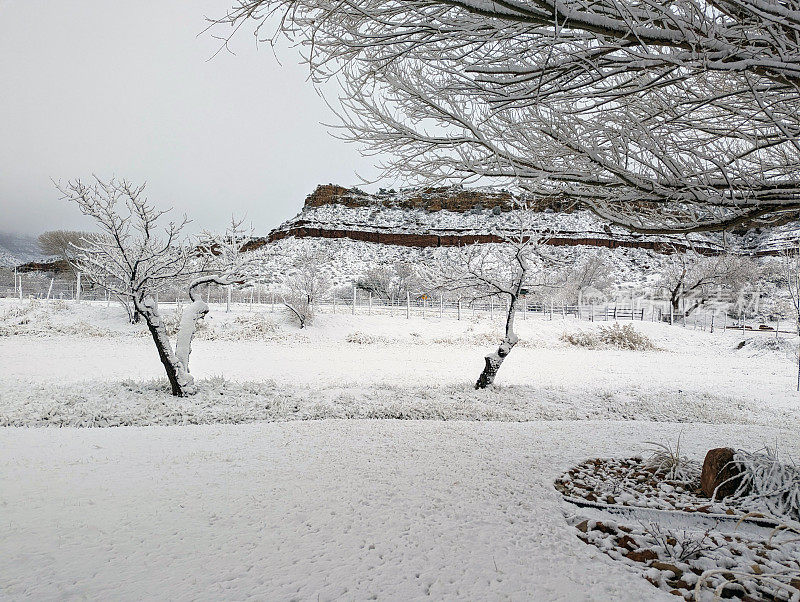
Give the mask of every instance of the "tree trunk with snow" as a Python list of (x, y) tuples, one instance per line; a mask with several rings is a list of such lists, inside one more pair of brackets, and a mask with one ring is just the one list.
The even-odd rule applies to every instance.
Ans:
[(193, 302), (185, 308), (182, 314), (176, 341), (176, 355), (179, 361), (189, 374), (189, 359), (191, 351), (191, 344), (197, 329), (198, 321), (204, 318), (209, 311), (209, 306), (202, 299), (202, 295), (194, 293), (196, 288), (205, 281), (196, 281), (189, 289), (189, 297)]
[(141, 298), (134, 298), (135, 307), (144, 318), (155, 344), (171, 386), (172, 394), (176, 396), (186, 396), (194, 394), (197, 389), (193, 378), (189, 373), (187, 368), (173, 351), (166, 328), (158, 310), (157, 304), (152, 296)]
[(475, 389), (483, 389), (493, 384), (494, 380), (499, 369), (505, 359), (519, 340), (513, 329), (514, 324), (515, 312), (518, 299), (518, 295), (511, 295), (511, 299), (508, 307), (505, 331), (505, 335), (497, 351), (489, 355), (485, 356), (485, 366), (478, 380), (475, 385)]

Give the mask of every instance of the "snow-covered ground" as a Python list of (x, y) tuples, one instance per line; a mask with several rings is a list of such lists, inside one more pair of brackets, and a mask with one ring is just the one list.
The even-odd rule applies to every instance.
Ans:
[(670, 423), (591, 421), (500, 423), (417, 421), (330, 421), (107, 429), (4, 429), (0, 431), (0, 507), (2, 511), (0, 596), (10, 599), (133, 599), (410, 600), (414, 599), (615, 600), (671, 600), (633, 571), (580, 541), (563, 516), (570, 510), (551, 485), (561, 471), (592, 455), (629, 455), (641, 451), (639, 441), (674, 440), (680, 432), (687, 453), (698, 456), (708, 448), (728, 444), (751, 447), (780, 440), (786, 452), (799, 452), (797, 438), (775, 428), (729, 425), (681, 425)]
[[(215, 306), (192, 351), (192, 373), (201, 380), (201, 393), (180, 401), (165, 393), (161, 366), (144, 328), (126, 325), (121, 308), (95, 303), (26, 303), (0, 301), (0, 424), (113, 424), (251, 423), (109, 428), (0, 428), (0, 599), (407, 599), (671, 600), (633, 571), (579, 540), (563, 515), (572, 511), (552, 486), (558, 474), (588, 457), (641, 454), (644, 441), (680, 442), (685, 453), (698, 459), (710, 448), (725, 445), (753, 449), (777, 443), (783, 455), (800, 454), (800, 397), (794, 390), (793, 339), (774, 342), (773, 335), (734, 331), (710, 333), (646, 322), (632, 324), (660, 349), (648, 352), (577, 348), (561, 340), (562, 334), (604, 326), (572, 320), (519, 320), (522, 341), (501, 368), (496, 388), (476, 393), (471, 387), (501, 328), (500, 319), (385, 316), (321, 314), (311, 328), (299, 332), (281, 314)], [(429, 418), (425, 420), (337, 420), (328, 418)]]

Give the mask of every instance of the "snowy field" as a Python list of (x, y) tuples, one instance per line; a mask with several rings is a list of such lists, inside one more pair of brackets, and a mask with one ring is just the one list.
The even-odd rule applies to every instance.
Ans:
[(517, 321), (521, 342), (502, 366), (495, 389), (477, 392), (471, 387), (483, 365), (483, 356), (497, 347), (501, 327), (501, 317), (455, 318), (321, 314), (312, 327), (302, 330), (288, 324), (282, 313), (248, 311), (247, 305), (226, 314), (223, 307), (215, 307), (193, 346), (190, 369), (203, 384), (200, 395), (177, 401), (165, 392), (166, 379), (146, 327), (126, 325), (121, 308), (100, 303), (24, 303), (21, 317), (18, 301), (5, 300), (0, 307), (0, 333), (0, 424), (11, 425), (43, 424), (96, 426), (224, 422), (318, 418), (439, 418), (521, 420), (542, 419), (622, 419), (800, 425), (800, 399), (794, 390), (793, 340), (774, 340), (774, 335), (733, 331), (711, 333), (650, 322), (632, 322), (636, 329), (648, 335), (660, 350), (646, 352), (575, 347), (561, 340), (562, 334), (596, 330), (605, 324), (567, 319)]
[[(405, 318), (401, 316), (320, 315), (312, 327), (299, 332), (282, 315), (216, 307), (193, 347), (192, 372), (202, 382), (199, 395), (177, 401), (165, 392), (162, 369), (144, 327), (127, 326), (121, 308), (93, 303), (21, 304), (7, 299), (0, 303), (0, 424), (15, 425), (0, 429), (0, 599), (407, 599), (673, 600), (626, 567), (580, 541), (563, 516), (572, 511), (552, 486), (558, 474), (588, 457), (637, 455), (648, 440), (674, 443), (680, 433), (684, 452), (699, 459), (707, 449), (724, 445), (754, 449), (776, 442), (784, 455), (800, 455), (800, 396), (794, 391), (793, 340), (774, 341), (774, 335), (734, 331), (710, 333), (646, 322), (633, 324), (660, 348), (650, 352), (577, 348), (560, 339), (565, 332), (597, 330), (602, 324), (556, 319), (518, 321), (522, 342), (504, 363), (495, 388), (477, 393), (471, 387), (501, 328), (500, 319)], [(25, 428), (38, 425), (182, 425), (195, 422), (201, 425), (106, 428)], [(432, 420), (367, 420), (363, 418), (427, 418)]]

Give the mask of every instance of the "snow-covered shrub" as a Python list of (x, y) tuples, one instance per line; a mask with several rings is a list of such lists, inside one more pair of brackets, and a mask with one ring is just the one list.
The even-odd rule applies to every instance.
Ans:
[(587, 331), (579, 331), (575, 332), (566, 332), (561, 335), (560, 339), (574, 346), (582, 347), (590, 349), (596, 349), (602, 347), (602, 342), (596, 333)]
[(357, 344), (363, 345), (374, 344), (382, 341), (383, 337), (380, 337), (360, 331), (355, 331), (348, 334), (345, 339), (347, 342)]
[(253, 314), (239, 315), (234, 319), (234, 323), (238, 329), (242, 331), (245, 336), (242, 338), (259, 338), (268, 337), (279, 332), (279, 327), (273, 320), (264, 314), (260, 313), (251, 313)]
[(794, 521), (800, 521), (800, 469), (793, 463), (784, 463), (779, 461), (776, 449), (766, 447), (763, 451), (753, 452), (738, 450), (734, 455), (734, 460), (741, 471), (741, 482), (732, 497), (743, 507), (753, 510), (765, 510), (776, 516)]
[(633, 328), (632, 324), (621, 325), (616, 322), (610, 326), (600, 326), (599, 337), (602, 343), (623, 349), (644, 351), (651, 350), (656, 348), (652, 341), (647, 336)]
[(597, 349), (605, 347), (616, 347), (622, 349), (644, 351), (657, 349), (655, 345), (647, 336), (633, 328), (631, 324), (621, 325), (616, 322), (609, 326), (601, 326), (597, 332), (588, 331), (566, 332), (561, 335), (561, 340), (575, 346), (591, 349)]
[(797, 347), (793, 342), (786, 338), (778, 338), (768, 335), (757, 335), (753, 337), (742, 341), (737, 345), (736, 350), (753, 357), (774, 354), (783, 355), (791, 359), (796, 359)]
[(720, 547), (711, 537), (714, 528), (708, 528), (703, 532), (679, 531), (672, 529), (663, 529), (660, 524), (651, 522), (644, 531), (651, 535), (666, 554), (669, 559), (680, 562), (684, 562), (696, 558), (705, 552), (714, 550)]

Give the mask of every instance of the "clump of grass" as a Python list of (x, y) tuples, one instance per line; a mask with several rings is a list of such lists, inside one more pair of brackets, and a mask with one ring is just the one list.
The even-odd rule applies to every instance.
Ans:
[(654, 474), (664, 479), (685, 482), (692, 482), (699, 479), (701, 467), (700, 463), (681, 454), (681, 440), (680, 435), (674, 448), (669, 444), (654, 442), (645, 442), (652, 450), (650, 457), (646, 460), (645, 465), (654, 470)]

